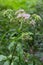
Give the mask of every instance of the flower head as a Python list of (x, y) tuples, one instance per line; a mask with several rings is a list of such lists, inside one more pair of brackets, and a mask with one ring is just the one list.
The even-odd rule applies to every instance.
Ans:
[(30, 18), (30, 14), (22, 13), (21, 13), (17, 15), (17, 18), (24, 18), (25, 20)]
[(29, 19), (30, 18), (30, 14), (23, 13), (22, 16), (24, 19)]
[(23, 18), (25, 20), (30, 18), (30, 14), (24, 13), (26, 12), (22, 9), (19, 10), (14, 14), (17, 15), (17, 18)]

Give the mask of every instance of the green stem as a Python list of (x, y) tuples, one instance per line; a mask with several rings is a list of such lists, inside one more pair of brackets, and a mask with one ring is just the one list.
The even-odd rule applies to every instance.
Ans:
[(33, 65), (35, 65), (35, 61), (33, 59)]

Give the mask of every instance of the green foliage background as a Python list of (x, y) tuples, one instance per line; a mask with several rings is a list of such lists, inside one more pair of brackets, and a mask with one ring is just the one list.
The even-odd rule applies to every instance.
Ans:
[[(43, 65), (43, 0), (0, 0), (0, 65)], [(28, 21), (24, 22), (24, 20), (19, 20), (14, 17), (16, 17), (15, 14), (16, 10), (18, 10), (19, 9), (24, 9), (25, 11), (26, 12), (30, 14), (31, 15), (32, 19), (31, 20), (33, 19), (35, 19), (34, 17), (35, 17), (36, 17), (36, 24), (36, 26), (35, 27), (28, 24), (30, 21), (29, 19)], [(41, 20), (40, 20), (37, 18), (36, 15), (32, 17), (34, 14), (38, 14), (40, 17), (41, 15)], [(22, 29), (20, 30), (19, 31), (21, 24), (22, 21)]]

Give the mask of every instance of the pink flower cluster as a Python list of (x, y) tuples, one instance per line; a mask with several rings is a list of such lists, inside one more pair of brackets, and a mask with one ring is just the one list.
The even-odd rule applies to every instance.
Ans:
[(30, 18), (30, 14), (25, 13), (24, 10), (19, 10), (15, 13), (17, 14), (17, 18), (21, 18), (28, 19)]
[(21, 13), (23, 14), (19, 14), (18, 13), (17, 18), (19, 18), (23, 17), (25, 19), (29, 19), (30, 17), (30, 15), (25, 13)]

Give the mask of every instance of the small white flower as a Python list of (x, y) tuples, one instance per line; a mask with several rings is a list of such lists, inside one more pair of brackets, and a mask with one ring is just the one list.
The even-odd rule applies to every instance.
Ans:
[(17, 17), (17, 18), (21, 18), (22, 16), (22, 14), (18, 14)]
[(30, 20), (30, 24), (34, 26), (36, 23), (33, 19), (31, 22)]
[(21, 9), (17, 11), (16, 10), (15, 15), (16, 15), (20, 13), (23, 13), (24, 11), (25, 10)]

